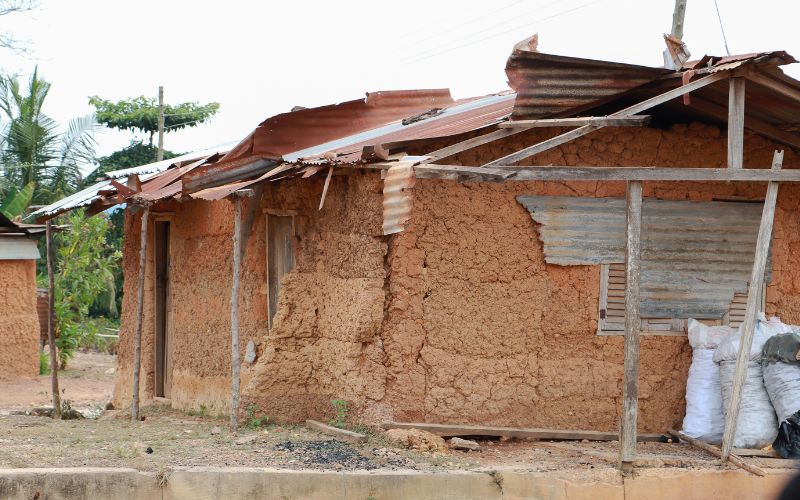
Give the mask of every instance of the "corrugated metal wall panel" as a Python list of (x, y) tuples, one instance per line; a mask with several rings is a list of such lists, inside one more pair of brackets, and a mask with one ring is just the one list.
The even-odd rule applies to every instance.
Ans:
[[(760, 203), (643, 200), (641, 298), (641, 316), (664, 318), (720, 318), (726, 313), (735, 292), (747, 292), (747, 283), (750, 277), (762, 207)], [(538, 223), (547, 263), (561, 265), (594, 265), (624, 262), (625, 242), (625, 200), (620, 198), (597, 198), (521, 196), (517, 200), (529, 210), (533, 219)]]

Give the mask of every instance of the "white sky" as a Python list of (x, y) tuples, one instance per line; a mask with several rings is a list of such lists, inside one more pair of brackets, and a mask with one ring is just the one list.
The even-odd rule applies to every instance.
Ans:
[[(144, 94), (156, 96), (158, 85), (164, 85), (167, 102), (220, 101), (222, 111), (208, 124), (167, 134), (164, 146), (178, 153), (195, 150), (241, 139), (263, 119), (297, 105), (314, 106), (354, 99), (374, 90), (449, 87), (456, 98), (490, 93), (507, 89), (504, 65), (514, 43), (538, 31), (540, 52), (658, 66), (662, 65), (663, 33), (670, 31), (674, 0), (486, 0), (437, 1), (429, 0), (375, 1), (260, 1), (228, 0), (224, 2), (168, 0), (111, 1), (107, 0), (42, 0), (34, 12), (0, 18), (0, 29), (31, 41), (32, 54), (26, 57), (0, 50), (0, 70), (28, 76), (37, 63), (41, 72), (53, 85), (44, 110), (59, 122), (93, 111), (86, 99), (94, 94), (113, 100)], [(731, 54), (783, 49), (800, 58), (800, 40), (796, 34), (800, 2), (788, 0), (718, 0)], [(705, 54), (726, 55), (713, 0), (688, 0), (684, 40), (695, 58)], [(107, 130), (98, 136), (100, 154), (107, 154), (129, 143), (130, 134)], [(800, 79), (800, 63), (783, 69)]]

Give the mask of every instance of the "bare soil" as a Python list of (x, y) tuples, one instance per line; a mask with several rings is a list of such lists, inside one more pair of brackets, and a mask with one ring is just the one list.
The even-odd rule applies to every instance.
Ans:
[[(104, 406), (109, 400), (112, 394), (116, 356), (107, 354), (92, 352), (77, 352), (73, 358), (68, 362), (67, 369), (59, 372), (59, 385), (62, 400), (69, 400), (72, 407), (80, 411), (96, 411)], [(52, 406), (51, 385), (51, 375), (41, 375), (33, 379), (23, 378), (0, 380), (0, 416), (14, 411), (28, 410), (34, 407)]]

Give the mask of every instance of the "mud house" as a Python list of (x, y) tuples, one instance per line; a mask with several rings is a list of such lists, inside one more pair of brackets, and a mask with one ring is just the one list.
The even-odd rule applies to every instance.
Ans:
[(36, 238), (44, 232), (44, 226), (15, 223), (0, 213), (0, 306), (2, 310), (0, 325), (0, 378), (35, 377), (39, 374), (39, 352), (40, 324), (37, 309), (36, 261), (39, 257)]
[[(227, 412), (231, 401), (231, 298), (234, 226), (239, 219), (243, 244), (238, 305), (243, 409), (248, 407), (276, 419), (293, 421), (330, 416), (332, 398), (348, 401), (350, 419), (374, 423), (387, 420), (530, 427), (617, 430), (623, 414), (624, 357), (626, 286), (626, 194), (632, 185), (641, 187), (641, 273), (637, 275), (642, 335), (638, 349), (638, 430), (661, 433), (683, 418), (685, 382), (691, 355), (685, 332), (687, 317), (735, 325), (743, 320), (768, 181), (781, 181), (765, 283), (751, 300), (788, 322), (800, 322), (800, 280), (797, 275), (800, 226), (797, 114), (800, 109), (800, 83), (783, 75), (778, 67), (795, 61), (783, 52), (701, 59), (678, 71), (542, 54), (517, 45), (506, 67), (512, 91), (454, 102), (447, 91), (373, 92), (362, 100), (274, 115), (231, 149), (190, 155), (124, 174), (38, 213), (45, 218), (78, 205), (96, 211), (127, 200), (124, 295), (115, 403), (125, 407), (130, 399), (141, 218), (148, 213), (142, 347), (142, 398), (164, 397), (176, 408)], [(770, 169), (775, 150), (785, 150), (781, 169)]]

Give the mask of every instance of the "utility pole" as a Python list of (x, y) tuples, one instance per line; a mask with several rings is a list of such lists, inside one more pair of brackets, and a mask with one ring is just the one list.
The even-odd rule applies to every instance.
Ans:
[(668, 48), (663, 52), (664, 60), (664, 66), (669, 69), (678, 70), (682, 67), (683, 63), (689, 59), (690, 54), (682, 40), (684, 33), (684, 26), (685, 14), (688, 0), (675, 0), (675, 5), (673, 15), (673, 20), (670, 35), (665, 35), (664, 37)]
[(163, 161), (164, 143), (164, 87), (159, 85), (158, 92), (159, 109), (158, 122), (158, 142), (157, 161)]
[(682, 40), (684, 33), (684, 23), (687, 0), (676, 0), (673, 15), (673, 21), (671, 35), (679, 40)]
[(53, 406), (53, 419), (61, 419), (61, 405), (58, 378), (58, 371), (59, 361), (55, 341), (55, 313), (54, 309), (55, 295), (54, 272), (55, 261), (52, 237), (52, 232), (51, 220), (46, 220), (46, 242), (48, 285), (48, 337), (50, 356), (51, 380), (51, 387)]

